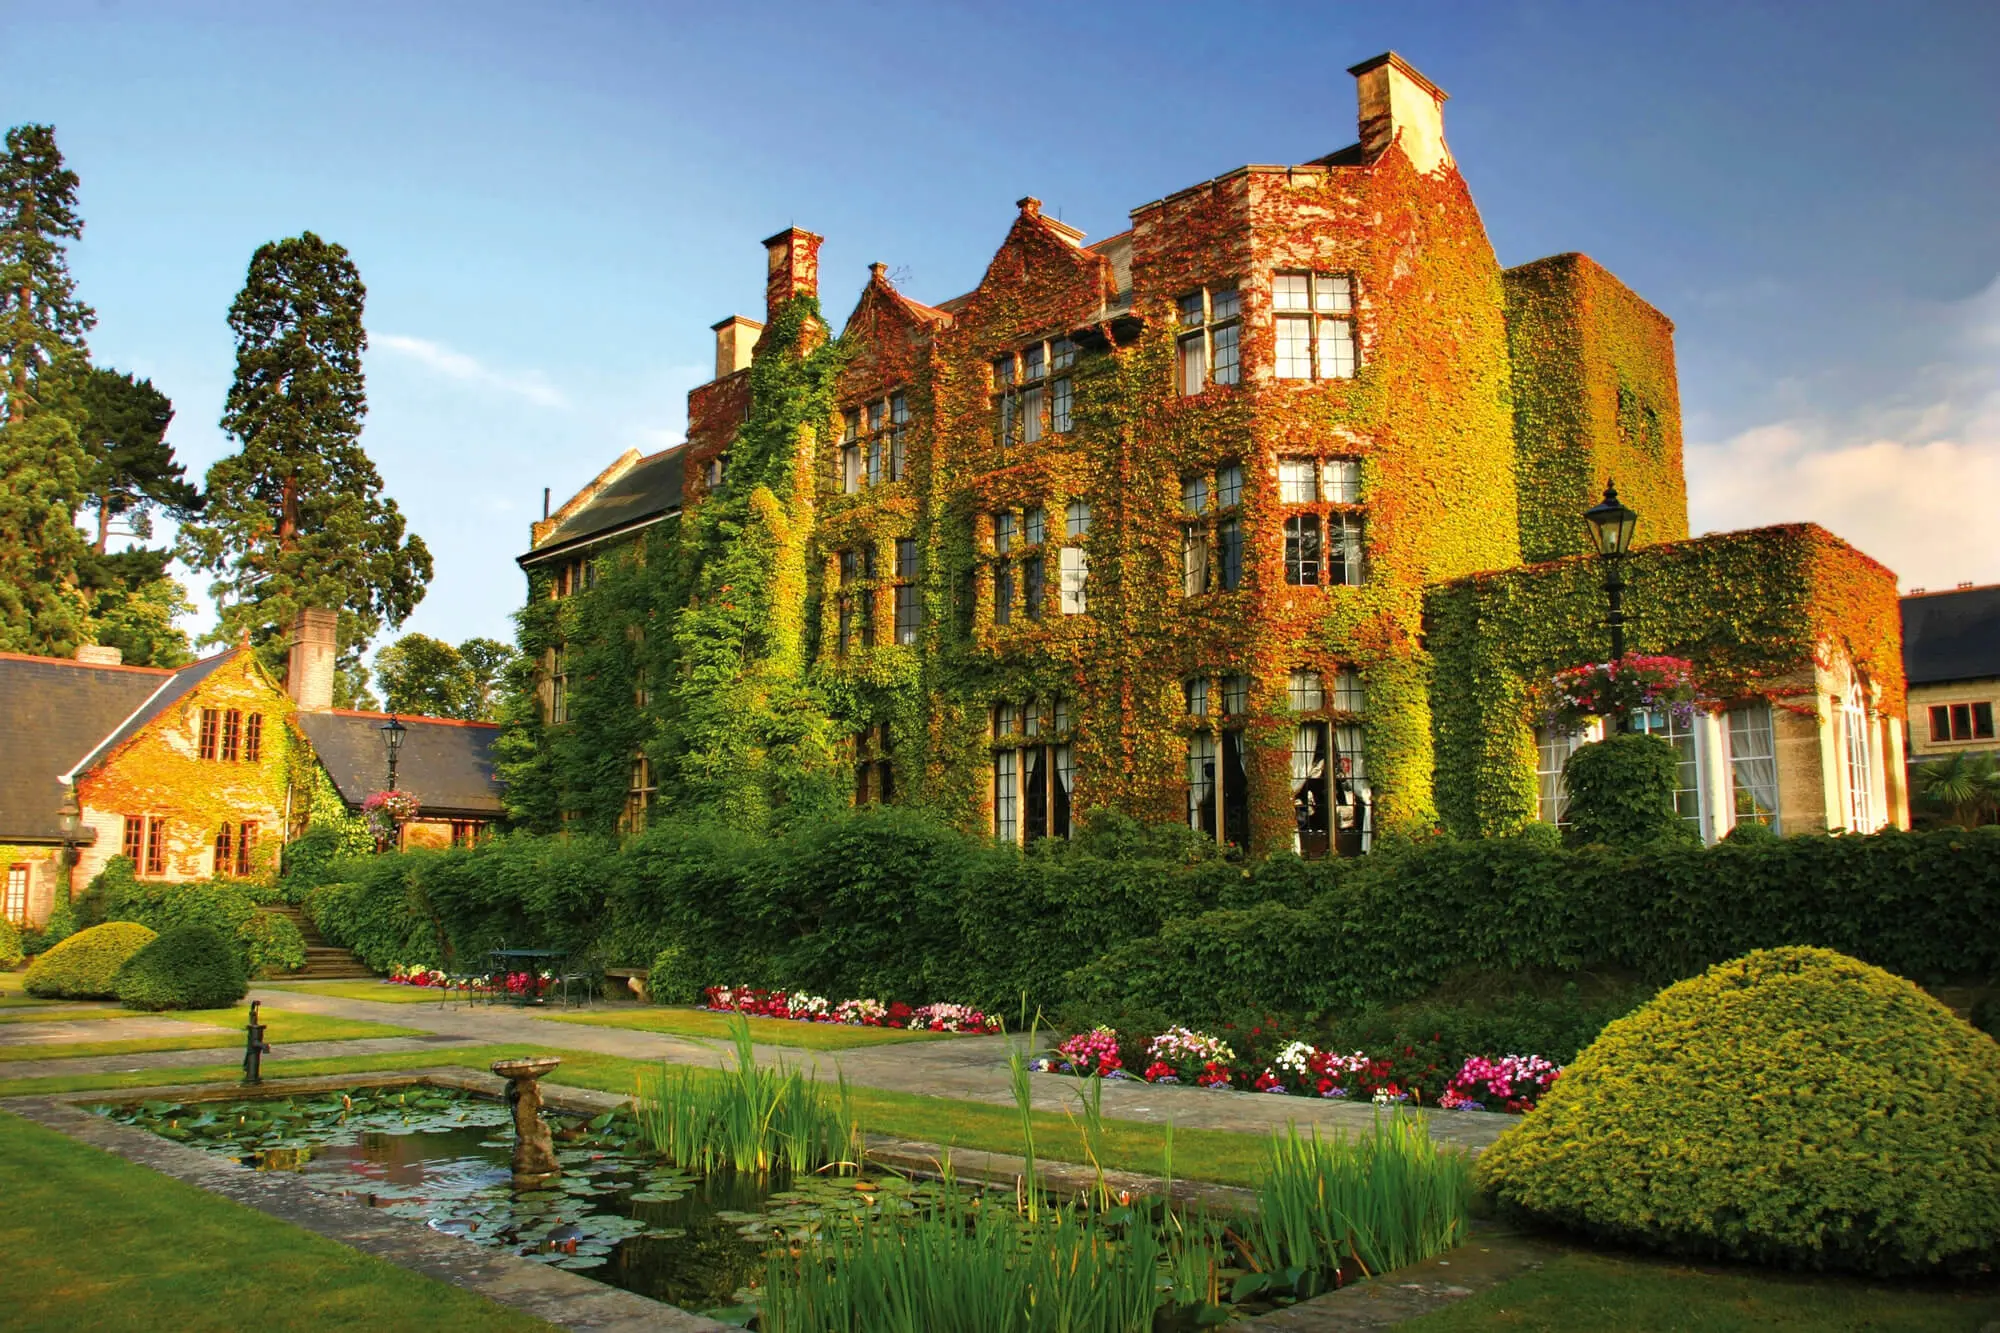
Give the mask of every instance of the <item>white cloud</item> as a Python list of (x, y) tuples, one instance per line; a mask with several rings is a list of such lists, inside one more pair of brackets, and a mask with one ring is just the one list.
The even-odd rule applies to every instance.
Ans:
[(1807, 520), (1819, 523), (1893, 569), (1904, 587), (1948, 588), (1961, 581), (2000, 582), (2000, 524), (1993, 517), (1992, 498), (2000, 493), (2000, 281), (1959, 309), (1964, 324), (1960, 356), (1927, 370), (1906, 400), (1851, 417), (1805, 414), (1755, 427), (1722, 441), (1689, 442), (1686, 459), (1692, 526), (1698, 532)]
[(417, 362), (449, 379), (497, 389), (543, 407), (559, 407), (567, 405), (564, 396), (537, 372), (510, 373), (497, 370), (469, 355), (432, 340), (397, 334), (384, 334), (371, 337), (372, 344)]

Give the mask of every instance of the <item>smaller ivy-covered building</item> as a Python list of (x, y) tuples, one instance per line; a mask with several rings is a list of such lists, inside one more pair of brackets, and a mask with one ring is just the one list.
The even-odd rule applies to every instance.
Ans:
[(1024, 197), (975, 290), (927, 303), (901, 292), (875, 263), (838, 335), (820, 311), (819, 236), (795, 227), (766, 239), (764, 316), (716, 323), (716, 377), (689, 393), (687, 443), (645, 458), (630, 452), (532, 530), (521, 644), (533, 669), (501, 745), (513, 816), (534, 828), (635, 829), (658, 804), (760, 829), (846, 803), (903, 803), (1015, 844), (1069, 835), (1096, 808), (1190, 827), (1247, 853), (1360, 854), (1385, 834), (1501, 832), (1561, 815), (1560, 762), (1581, 737), (1538, 731), (1542, 687), (1556, 671), (1605, 655), (1582, 514), (1612, 479), (1641, 513), (1631, 648), (1692, 657), (1715, 709), (1696, 722), (1640, 718), (1683, 752), (1683, 813), (1710, 839), (1749, 817), (1797, 830), (1905, 822), (1894, 718), (1903, 706), (1891, 574), (1816, 528), (1690, 538), (1671, 322), (1587, 256), (1566, 253), (1503, 271), (1444, 135), (1443, 92), (1393, 52), (1355, 66), (1359, 141), (1302, 164), (1244, 166), (1131, 210), (1129, 229), (1095, 242)]
[[(362, 801), (386, 779), (380, 715), (331, 709), (333, 616), (307, 610), (295, 628), (286, 685), (276, 682), (247, 647), (231, 648), (180, 669), (123, 667), (116, 649), (85, 647), (74, 660), (0, 654), (0, 716), (7, 718), (7, 763), (0, 770), (0, 865), (6, 872), (6, 918), (30, 926), (45, 924), (57, 902), (86, 885), (117, 855), (130, 859), (138, 878), (171, 882), (267, 876), (275, 871), (281, 846), (313, 823), (337, 823), (364, 847), (369, 843), (357, 817)], [(424, 800), (423, 816), (403, 829), (408, 846), (467, 841), (504, 812), (490, 754), (495, 725), (407, 717), (399, 785)]]

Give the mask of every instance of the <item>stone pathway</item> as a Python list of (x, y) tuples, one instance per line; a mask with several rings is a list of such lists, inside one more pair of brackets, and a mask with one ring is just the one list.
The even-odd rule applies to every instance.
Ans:
[[(470, 1005), (386, 1004), (261, 985), (250, 996), (285, 1010), (396, 1024), (422, 1031), (425, 1036), (279, 1044), (269, 1060), (448, 1050), (456, 1045), (522, 1044), (716, 1068), (732, 1063), (732, 1049), (723, 1041), (556, 1021), (527, 1009)], [(1003, 1106), (1013, 1105), (1008, 1055), (1027, 1038), (1015, 1036), (898, 1043), (828, 1052), (759, 1044), (758, 1061), (817, 1069), (825, 1079), (842, 1072), (856, 1086)], [(1301, 1127), (1367, 1132), (1377, 1120), (1375, 1107), (1315, 1099), (1111, 1081), (1103, 1087), (1103, 1111), (1114, 1119), (1260, 1134), (1294, 1121)], [(0, 1061), (0, 1077), (15, 1079), (208, 1066), (234, 1062), (235, 1047), (58, 1059)], [(0, 1025), (0, 1048), (222, 1030), (174, 1020), (142, 1018)], [(1477, 1153), (1490, 1144), (1516, 1118), (1496, 1113), (1432, 1113), (1427, 1120), (1433, 1137)], [(1030, 1078), (1034, 1108), (1057, 1113), (1076, 1108), (1076, 1082), (1063, 1076), (1040, 1074)], [(57, 1028), (70, 1029), (59, 1039), (42, 1035)]]
[[(758, 1060), (819, 1069), (825, 1078), (842, 1072), (856, 1086), (1006, 1106), (1013, 1105), (1008, 1058), (1010, 1043), (1027, 1044), (1016, 1035), (888, 1044), (837, 1051), (814, 1051), (766, 1045), (755, 1047)], [(391, 1022), (437, 1034), (490, 1043), (522, 1043), (624, 1057), (720, 1068), (733, 1061), (728, 1042), (555, 1021), (521, 1008), (397, 1004)], [(1116, 1119), (1262, 1134), (1287, 1123), (1364, 1132), (1376, 1122), (1376, 1108), (1327, 1100), (1112, 1081), (1104, 1085), (1103, 1113)], [(1516, 1120), (1503, 1114), (1439, 1112), (1428, 1117), (1436, 1139), (1480, 1152)], [(251, 996), (293, 1010), (384, 1022), (384, 1004), (262, 986)], [(1033, 1105), (1039, 1110), (1059, 1112), (1076, 1107), (1075, 1081), (1041, 1073), (1031, 1077)]]

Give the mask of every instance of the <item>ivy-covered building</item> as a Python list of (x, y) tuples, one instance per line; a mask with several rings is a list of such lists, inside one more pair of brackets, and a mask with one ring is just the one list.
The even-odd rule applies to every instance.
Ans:
[[(315, 822), (336, 824), (366, 848), (358, 813), (365, 796), (385, 783), (386, 755), (380, 729), (387, 715), (331, 709), (335, 617), (329, 612), (307, 610), (295, 627), (285, 684), (275, 681), (247, 647), (231, 648), (177, 670), (124, 666), (117, 649), (86, 645), (74, 660), (0, 654), (0, 717), (5, 717), (5, 764), (0, 766), (0, 870), (6, 875), (0, 912), (18, 924), (44, 925), (55, 905), (88, 884), (113, 856), (128, 857), (138, 878), (169, 882), (267, 877), (275, 871), (280, 847)], [(421, 816), (401, 829), (406, 846), (470, 841), (503, 813), (492, 753), (496, 725), (444, 719), (406, 717), (398, 785), (424, 803)]]
[(1882, 720), (1901, 711), (1892, 575), (1815, 528), (1689, 540), (1671, 323), (1588, 257), (1567, 254), (1502, 271), (1443, 134), (1443, 93), (1391, 53), (1356, 66), (1360, 141), (1305, 164), (1245, 166), (1132, 210), (1130, 230), (1094, 243), (1026, 197), (976, 290), (930, 305), (910, 298), (876, 264), (836, 339), (819, 311), (818, 236), (793, 227), (767, 240), (765, 317), (716, 324), (716, 377), (690, 393), (687, 443), (646, 458), (630, 452), (532, 530), (522, 642), (537, 669), (502, 744), (514, 816), (535, 827), (633, 828), (656, 805), (718, 813), (753, 828), (847, 801), (910, 803), (1011, 842), (1065, 836), (1098, 807), (1190, 826), (1254, 853), (1357, 854), (1386, 832), (1500, 831), (1561, 812), (1547, 769), (1574, 738), (1536, 734), (1536, 685), (1556, 669), (1605, 655), (1581, 516), (1611, 478), (1641, 513), (1633, 649), (1693, 656), (1725, 709), (1693, 726), (1650, 718), (1685, 754), (1688, 816), (1713, 838), (1743, 813), (1797, 829), (1903, 822), (1898, 739)]

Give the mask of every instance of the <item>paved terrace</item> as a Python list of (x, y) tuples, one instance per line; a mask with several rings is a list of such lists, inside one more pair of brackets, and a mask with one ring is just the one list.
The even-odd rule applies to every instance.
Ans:
[[(315, 994), (278, 985), (253, 987), (250, 997), (287, 1010), (392, 1024), (425, 1032), (419, 1037), (278, 1044), (270, 1059), (302, 1059), (395, 1052), (429, 1051), (446, 1063), (454, 1045), (523, 1044), (718, 1069), (732, 1062), (733, 1053), (727, 1042), (559, 1021), (543, 1015), (567, 1011), (476, 1005), (388, 1004)], [(853, 1085), (997, 1105), (1012, 1105), (1009, 1046), (1027, 1047), (1027, 1037), (1016, 1035), (891, 1043), (837, 1051), (814, 1051), (771, 1045), (756, 1046), (758, 1061), (817, 1069), (825, 1079), (843, 1072)], [(1317, 1099), (1111, 1081), (1103, 1089), (1104, 1114), (1122, 1120), (1261, 1134), (1288, 1122), (1365, 1132), (1376, 1119), (1374, 1107)], [(0, 1078), (14, 1079), (213, 1065), (237, 1059), (237, 1049), (222, 1047), (168, 1052), (0, 1062)], [(164, 1025), (180, 1036), (211, 1030), (200, 1025), (143, 1018), (99, 1018), (92, 1021), (0, 1024), (0, 1046), (119, 1040), (160, 1035)], [(1440, 1112), (1428, 1117), (1433, 1137), (1478, 1152), (1515, 1120), (1501, 1114)], [(1035, 1108), (1058, 1113), (1076, 1106), (1073, 1079), (1037, 1074), (1030, 1079)]]

